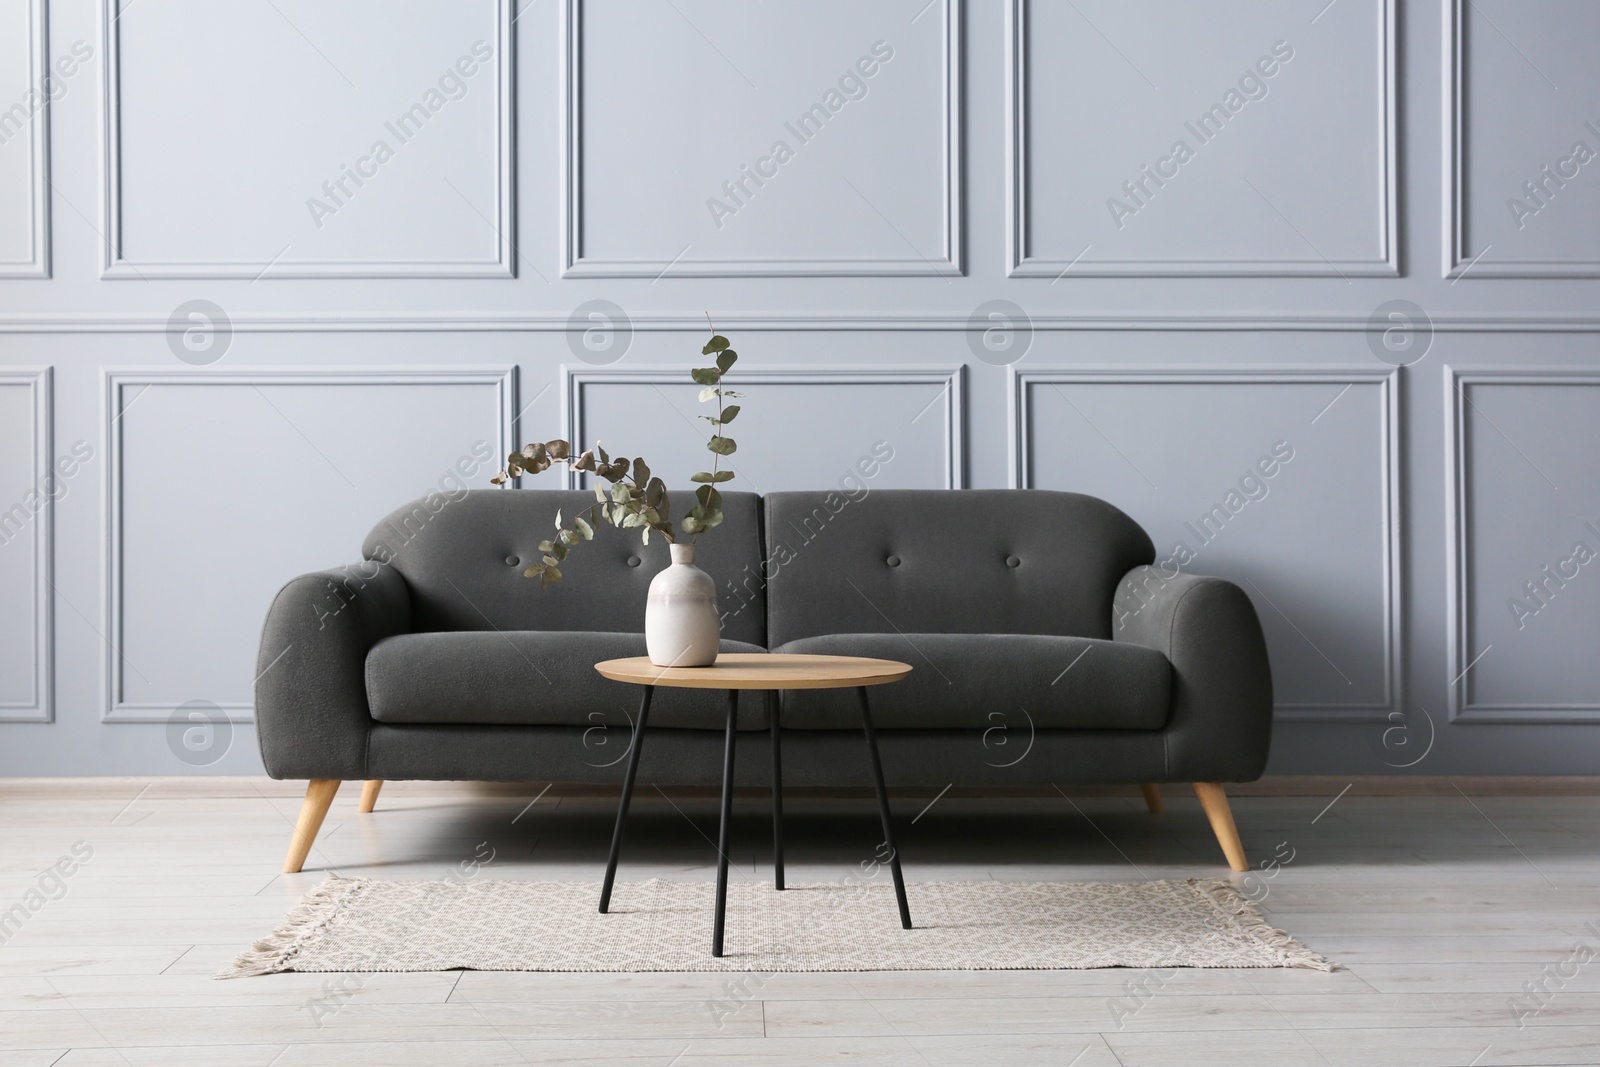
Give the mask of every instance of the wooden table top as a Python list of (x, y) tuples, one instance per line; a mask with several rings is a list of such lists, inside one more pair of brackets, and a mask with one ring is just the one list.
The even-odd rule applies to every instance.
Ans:
[(723, 653), (710, 667), (661, 667), (642, 656), (597, 662), (595, 669), (607, 679), (638, 684), (688, 688), (764, 690), (834, 688), (882, 684), (903, 679), (913, 668), (903, 662), (861, 657), (821, 655), (748, 653)]

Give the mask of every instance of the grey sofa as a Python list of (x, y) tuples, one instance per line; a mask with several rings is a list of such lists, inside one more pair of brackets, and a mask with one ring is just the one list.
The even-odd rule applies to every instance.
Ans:
[[(720, 588), (724, 650), (857, 654), (910, 662), (911, 676), (871, 694), (886, 777), (892, 786), (1008, 788), (1100, 783), (1141, 784), (1153, 811), (1160, 811), (1160, 783), (1193, 783), (1231, 866), (1247, 867), (1221, 784), (1258, 778), (1268, 755), (1273, 700), (1269, 666), (1258, 618), (1243, 591), (1223, 579), (1160, 572), (1147, 533), (1111, 504), (1075, 493), (1000, 490), (922, 491), (724, 493), (725, 524), (702, 539), (698, 561)], [(274, 778), (311, 780), (284, 869), (300, 870), (340, 781), (364, 780), (363, 810), (370, 810), (383, 780), (620, 782), (636, 689), (598, 677), (594, 662), (644, 653), (642, 618), (648, 583), (666, 563), (666, 545), (607, 527), (575, 551), (561, 583), (546, 589), (521, 576), (560, 508), (570, 515), (594, 500), (588, 491), (481, 490), (429, 496), (397, 510), (370, 532), (359, 564), (295, 578), (273, 600), (263, 632), (256, 688), (258, 736), (265, 767)], [(869, 780), (852, 691), (786, 691), (777, 703), (787, 785), (860, 786)], [(658, 692), (639, 772), (646, 783), (708, 786), (720, 781), (726, 698), (720, 692), (673, 689)], [(761, 746), (743, 745), (734, 770), (737, 784), (766, 784), (771, 772)], [(747, 692), (739, 704), (738, 730), (769, 730), (765, 701)]]

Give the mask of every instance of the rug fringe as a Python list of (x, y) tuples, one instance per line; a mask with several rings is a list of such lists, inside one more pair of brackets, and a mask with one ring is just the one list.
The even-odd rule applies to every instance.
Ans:
[(290, 969), (289, 963), (305, 943), (321, 931), (335, 916), (341, 907), (369, 883), (369, 879), (331, 876), (315, 889), (305, 895), (274, 932), (253, 944), (251, 949), (243, 953), (227, 968), (212, 977), (216, 979), (231, 979), (276, 973)]
[(1231, 883), (1218, 879), (1189, 879), (1188, 884), (1234, 921), (1242, 931), (1277, 952), (1284, 967), (1316, 970), (1329, 972), (1341, 969), (1339, 965), (1310, 949), (1285, 931), (1273, 926), (1264, 918), (1255, 902), (1245, 897)]

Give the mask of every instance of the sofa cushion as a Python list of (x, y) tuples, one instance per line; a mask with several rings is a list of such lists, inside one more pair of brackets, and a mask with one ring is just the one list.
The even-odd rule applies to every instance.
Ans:
[(1129, 569), (1154, 560), (1152, 541), (1130, 517), (1107, 502), (1080, 494), (1039, 490), (873, 490), (852, 496), (839, 492), (778, 492), (765, 496), (766, 559), (762, 575), (769, 582), (766, 645), (774, 648), (802, 638), (839, 633), (1007, 633), (1112, 638), (1113, 596)]
[[(1034, 635), (880, 634), (825, 635), (792, 641), (774, 652), (849, 655), (899, 660), (913, 665), (913, 673), (898, 682), (872, 687), (869, 694), (874, 724), (881, 729), (994, 728), (1021, 729), (1030, 723), (1040, 729), (1155, 730), (1165, 726), (1170, 702), (1171, 670), (1165, 655), (1153, 649), (1094, 639)], [(853, 690), (803, 690), (783, 693), (780, 722), (787, 729), (860, 729), (859, 703)]]
[[(641, 699), (641, 687), (604, 679), (593, 668), (601, 660), (645, 655), (643, 634), (595, 632), (464, 631), (397, 635), (377, 642), (366, 657), (366, 687), (372, 719), (389, 724), (563, 725), (628, 727)], [(656, 687), (648, 722), (650, 726), (721, 730), (726, 727), (726, 691)], [(768, 722), (761, 693), (740, 694), (739, 729), (766, 729)], [(723, 640), (722, 652), (763, 652), (759, 645)]]
[[(362, 547), (370, 569), (390, 565), (404, 577), (411, 596), (411, 632), (474, 630), (598, 631), (624, 633), (641, 629), (649, 583), (669, 562), (668, 546), (659, 535), (644, 544), (638, 530), (619, 530), (603, 522), (597, 524), (595, 540), (573, 547), (561, 582), (546, 588), (522, 575), (526, 567), (539, 561), (538, 543), (553, 536), (556, 514), (569, 518), (595, 505), (593, 491), (502, 489), (435, 493), (397, 509), (370, 531)], [(723, 637), (765, 645), (765, 596), (758, 584), (733, 595), (734, 584), (761, 570), (760, 498), (751, 492), (723, 492), (724, 522), (697, 544), (696, 566), (708, 573), (722, 592)], [(674, 514), (681, 515), (693, 504), (689, 488), (671, 489)], [(363, 574), (354, 568), (341, 595), (347, 601), (361, 595)]]

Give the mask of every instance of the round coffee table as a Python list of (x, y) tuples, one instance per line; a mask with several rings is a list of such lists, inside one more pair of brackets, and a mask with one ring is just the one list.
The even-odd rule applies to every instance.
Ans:
[(863, 724), (902, 926), (912, 928), (898, 852), (895, 845), (887, 794), (868, 701), (867, 687), (901, 680), (913, 669), (906, 663), (870, 658), (818, 655), (725, 653), (710, 667), (659, 667), (645, 657), (607, 660), (594, 667), (605, 678), (644, 686), (631, 744), (599, 906), (601, 914), (608, 911), (628, 809), (631, 801), (653, 691), (656, 686), (727, 690), (728, 697), (718, 850), (718, 870), (712, 955), (723, 956), (729, 841), (738, 690), (765, 691), (772, 747), (775, 889), (784, 889), (782, 826), (781, 749), (777, 694), (784, 689), (857, 688)]

